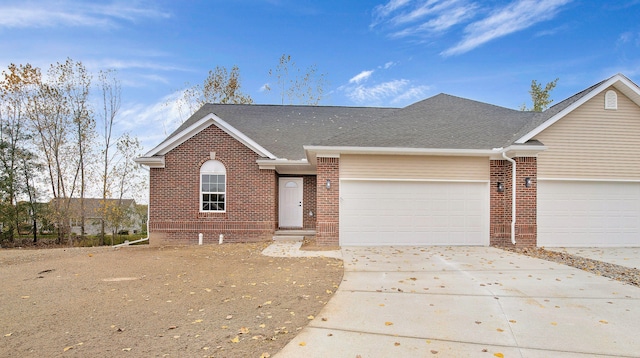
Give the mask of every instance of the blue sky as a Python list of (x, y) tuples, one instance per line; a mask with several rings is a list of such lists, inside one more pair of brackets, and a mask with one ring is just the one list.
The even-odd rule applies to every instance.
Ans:
[(82, 62), (92, 73), (104, 69), (116, 69), (123, 86), (120, 128), (139, 136), (147, 150), (159, 143), (180, 121), (177, 111), (166, 103), (188, 84), (200, 83), (215, 66), (239, 67), (244, 91), (257, 103), (280, 104), (278, 94), (262, 91), (263, 85), (274, 82), (267, 72), (276, 67), (281, 54), (289, 54), (301, 69), (314, 64), (327, 78), (325, 105), (368, 106), (404, 106), (442, 92), (515, 109), (529, 100), (528, 90), (532, 79), (545, 83), (556, 78), (560, 79), (551, 97), (558, 101), (617, 73), (623, 73), (638, 84), (640, 76), (640, 0), (597, 1), (561, 0), (401, 0), (367, 1), (245, 0), (223, 1), (136, 1), (2, 0), (0, 7), (0, 68), (5, 70), (10, 63), (34, 65), (46, 70), (50, 64), (70, 58)]

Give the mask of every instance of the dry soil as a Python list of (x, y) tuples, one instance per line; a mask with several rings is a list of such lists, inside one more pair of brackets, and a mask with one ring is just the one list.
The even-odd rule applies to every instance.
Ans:
[(197, 246), (158, 247), (141, 246), (116, 249), (108, 248), (0, 249), (0, 357), (271, 357), (296, 335), (324, 306), (338, 286), (343, 275), (342, 260), (322, 258), (275, 258), (262, 256), (261, 251), (268, 243)]

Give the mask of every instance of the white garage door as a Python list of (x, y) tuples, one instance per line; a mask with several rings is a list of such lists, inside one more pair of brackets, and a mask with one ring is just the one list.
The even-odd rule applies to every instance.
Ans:
[(601, 247), (640, 246), (640, 183), (609, 182), (551, 181), (539, 180), (538, 185), (538, 246), (561, 247)]
[(354, 245), (489, 245), (489, 190), (487, 182), (408, 182), (386, 181), (340, 181), (340, 244), (345, 246)]

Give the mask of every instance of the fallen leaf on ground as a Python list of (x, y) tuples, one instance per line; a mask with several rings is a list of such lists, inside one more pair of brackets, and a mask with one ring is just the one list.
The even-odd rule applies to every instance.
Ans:
[(494, 353), (494, 356), (499, 358), (503, 358), (504, 356), (504, 354), (500, 353)]
[(122, 351), (131, 351), (131, 348), (123, 348)]
[(306, 342), (300, 342), (299, 345), (302, 346), (306, 346)]
[(307, 319), (312, 320), (315, 318), (313, 315), (309, 315), (307, 318)]
[(7, 333), (9, 334), (5, 334), (4, 337), (9, 337), (13, 334), (11, 333)]
[(62, 350), (65, 352), (70, 350), (74, 348), (73, 346), (69, 346), (67, 347), (66, 347)]
[(264, 353), (259, 357), (262, 358), (269, 358), (271, 357), (269, 353), (266, 352)]
[(495, 329), (499, 332), (503, 332), (504, 330), (500, 328)]
[(436, 350), (431, 350), (430, 352), (433, 354), (437, 354), (439, 352)]
[(551, 325), (556, 326), (557, 326), (557, 322), (551, 322)]
[(600, 320), (599, 322), (603, 324), (608, 324), (608, 321), (604, 320)]
[(386, 327), (387, 326), (389, 326), (393, 325), (393, 322), (390, 322), (389, 321), (385, 322)]
[(401, 344), (399, 342), (395, 342), (394, 344), (395, 346), (399, 346)]
[(236, 338), (231, 339), (231, 342), (234, 343), (238, 343), (240, 341), (239, 336), (234, 337)]
[(239, 333), (241, 334), (245, 334), (249, 333), (249, 329), (246, 327), (242, 327), (239, 329)]

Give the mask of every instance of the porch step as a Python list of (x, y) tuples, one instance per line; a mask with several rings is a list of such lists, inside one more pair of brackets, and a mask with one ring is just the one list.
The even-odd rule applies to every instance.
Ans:
[(274, 234), (274, 236), (315, 236), (316, 234), (316, 230), (310, 229), (293, 229), (289, 230), (276, 230)]
[(316, 230), (307, 230), (301, 229), (297, 230), (291, 229), (293, 230), (279, 230), (275, 231), (273, 238), (274, 241), (302, 241), (305, 236), (316, 236)]

